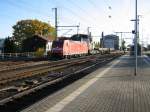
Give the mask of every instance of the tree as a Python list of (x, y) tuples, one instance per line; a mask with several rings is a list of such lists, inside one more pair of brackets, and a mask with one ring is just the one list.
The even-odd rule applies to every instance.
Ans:
[(95, 46), (94, 44), (95, 48), (100, 48), (100, 42), (95, 42)]
[(11, 40), (13, 39), (9, 37), (5, 39), (4, 44), (4, 53), (13, 53), (17, 52), (17, 46), (13, 40)]
[[(46, 36), (50, 36), (55, 37), (55, 29), (53, 27), (46, 23), (38, 20), (20, 20), (22, 21), (18, 21), (16, 25), (13, 26), (14, 31), (13, 33), (13, 37), (15, 40), (15, 42), (17, 42), (20, 48), (21, 46), (22, 48), (22, 43), (24, 39), (25, 41), (25, 39), (33, 37), (35, 34), (40, 35)], [(54, 37), (53, 39), (55, 39)]]
[(124, 39), (121, 44), (123, 45), (121, 45), (123, 52), (126, 48)]

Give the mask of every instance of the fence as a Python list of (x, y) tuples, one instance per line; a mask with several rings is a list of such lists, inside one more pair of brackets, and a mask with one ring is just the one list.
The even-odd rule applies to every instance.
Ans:
[(0, 53), (0, 59), (2, 60), (15, 59), (24, 59), (35, 58), (36, 57), (35, 52), (26, 52), (24, 53)]

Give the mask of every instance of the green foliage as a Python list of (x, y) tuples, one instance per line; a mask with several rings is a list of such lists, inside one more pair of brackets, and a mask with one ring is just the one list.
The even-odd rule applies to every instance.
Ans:
[(121, 46), (123, 51), (124, 50), (126, 49), (125, 42), (123, 39), (122, 44)]
[[(25, 39), (33, 37), (35, 34), (39, 35), (48, 36), (55, 37), (55, 29), (53, 27), (46, 23), (38, 20), (20, 20), (22, 21), (18, 21), (16, 25), (13, 26), (14, 32), (13, 31), (13, 36), (16, 42), (18, 42), (18, 43), (20, 46), (22, 50), (22, 43), (24, 39), (25, 41)], [(55, 39), (54, 37), (53, 39)]]
[(100, 48), (100, 42), (94, 42), (94, 48)]
[(4, 46), (4, 53), (14, 53), (18, 51), (17, 46), (13, 40), (9, 37), (5, 39)]
[(45, 51), (44, 48), (38, 48), (36, 52), (35, 51), (35, 56), (37, 57), (41, 57), (44, 56)]

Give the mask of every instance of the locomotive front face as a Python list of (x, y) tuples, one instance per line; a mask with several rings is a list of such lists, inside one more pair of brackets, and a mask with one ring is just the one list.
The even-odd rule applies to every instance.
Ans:
[(52, 45), (52, 55), (55, 56), (63, 56), (63, 43), (65, 42), (61, 41), (54, 41)]

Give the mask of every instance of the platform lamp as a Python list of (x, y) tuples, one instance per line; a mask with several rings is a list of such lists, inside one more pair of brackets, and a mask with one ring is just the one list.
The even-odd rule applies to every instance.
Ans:
[(134, 21), (135, 21), (135, 30), (133, 32), (135, 36), (134, 39), (134, 48), (135, 62), (135, 70), (134, 74), (136, 77), (137, 73), (137, 42), (138, 34), (137, 36), (138, 32), (137, 33), (138, 25), (138, 20), (137, 7), (137, 0), (135, 0), (135, 20), (131, 20)]

